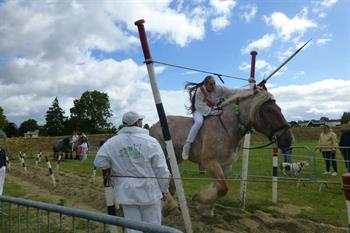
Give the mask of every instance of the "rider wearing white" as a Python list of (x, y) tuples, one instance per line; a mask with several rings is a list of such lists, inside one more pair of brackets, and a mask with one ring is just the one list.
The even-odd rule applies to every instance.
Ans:
[(216, 85), (214, 77), (209, 75), (205, 77), (203, 81), (199, 83), (188, 82), (185, 86), (188, 91), (190, 96), (191, 106), (189, 110), (193, 113), (194, 123), (187, 137), (186, 142), (183, 148), (182, 154), (182, 158), (187, 161), (191, 147), (203, 123), (204, 117), (211, 115), (218, 115), (222, 114), (222, 110), (221, 110), (216, 107), (217, 105), (223, 97), (224, 91), (226, 88), (222, 86)]
[[(123, 114), (123, 122), (126, 126), (120, 130), (117, 135), (106, 141), (98, 151), (94, 162), (94, 166), (104, 169), (112, 168), (112, 172), (116, 201), (122, 205), (123, 211), (126, 218), (150, 223), (161, 224), (161, 200), (164, 194), (168, 192), (169, 183), (169, 179), (167, 179), (170, 175), (166, 162), (165, 157), (160, 145), (157, 140), (149, 135), (149, 131), (142, 128), (142, 119), (144, 118), (135, 112), (131, 111)], [(128, 229), (128, 233), (140, 231)]]

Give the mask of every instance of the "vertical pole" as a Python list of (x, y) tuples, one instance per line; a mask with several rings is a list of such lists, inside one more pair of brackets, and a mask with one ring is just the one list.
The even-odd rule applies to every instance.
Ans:
[(25, 153), (22, 154), (20, 151), (20, 158), (22, 166), (26, 175), (27, 171), (27, 168), (25, 164), (25, 160), (24, 159)]
[(350, 173), (346, 173), (342, 175), (343, 188), (345, 197), (346, 199), (347, 212), (348, 218), (348, 223), (349, 233), (350, 231)]
[[(240, 187), (240, 207), (245, 210), (246, 199), (247, 181), (248, 171), (249, 153), (249, 149), (243, 149), (242, 162), (241, 180)], [(253, 89), (255, 84), (255, 64), (257, 52), (253, 51), (249, 54), (251, 54), (251, 70), (249, 83), (250, 88)], [(252, 134), (249, 133), (245, 134), (244, 143), (244, 148), (248, 148), (250, 147), (251, 135)]]
[(170, 159), (170, 164), (173, 176), (175, 180), (174, 181), (184, 222), (185, 228), (187, 233), (192, 233), (192, 225), (183, 188), (180, 174), (171, 138), (165, 113), (157, 84), (156, 79), (155, 73), (151, 56), (143, 23), (146, 22), (142, 19), (135, 22), (135, 24), (138, 28), (139, 35), (144, 56), (146, 63), (149, 76), (154, 99), (156, 106), (165, 143), (166, 143), (166, 149)]
[(92, 183), (95, 183), (96, 177), (96, 168), (94, 165), (92, 175)]
[(54, 187), (56, 187), (56, 182), (55, 177), (52, 170), (51, 164), (47, 156), (45, 156), (45, 159), (47, 163), (49, 173), (51, 177), (53, 184)]
[(272, 157), (273, 163), (273, 168), (272, 185), (272, 202), (276, 204), (277, 202), (277, 194), (278, 176), (278, 148), (276, 145), (273, 149), (273, 159)]

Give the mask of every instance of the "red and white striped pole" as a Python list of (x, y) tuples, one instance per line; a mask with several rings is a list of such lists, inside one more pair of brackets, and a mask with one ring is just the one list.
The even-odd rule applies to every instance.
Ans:
[(350, 231), (350, 173), (345, 173), (344, 175), (343, 173), (342, 180), (344, 193), (346, 200), (347, 211), (348, 219), (348, 223), (349, 233)]
[(273, 165), (272, 188), (272, 201), (273, 203), (277, 203), (277, 193), (278, 175), (278, 148), (276, 145), (273, 149), (273, 157), (272, 159)]
[(164, 140), (166, 145), (166, 149), (169, 156), (170, 161), (170, 165), (172, 172), (173, 176), (175, 179), (174, 181), (184, 222), (185, 228), (187, 233), (193, 233), (192, 225), (186, 199), (178, 166), (170, 133), (164, 109), (161, 99), (160, 93), (158, 88), (152, 59), (148, 43), (144, 26), (145, 21), (142, 19), (135, 22), (135, 24), (138, 28), (139, 35), (142, 48), (149, 76), (154, 99), (156, 106), (162, 130)]
[[(243, 149), (242, 160), (241, 183), (240, 181), (240, 208), (245, 209), (246, 200), (248, 171), (249, 157), (249, 149)], [(255, 66), (257, 51), (253, 51), (249, 54), (251, 54), (251, 72), (249, 82), (249, 86), (252, 90), (253, 89), (255, 84)], [(251, 137), (251, 133), (247, 133), (245, 134), (244, 143), (244, 148), (248, 148), (250, 147)]]
[(27, 173), (27, 168), (25, 164), (25, 160), (24, 159), (25, 153), (22, 154), (22, 152), (19, 152), (20, 154), (19, 153), (20, 157), (21, 163), (25, 173)]
[(51, 164), (47, 156), (45, 156), (45, 159), (47, 163), (48, 170), (52, 180), (54, 188), (55, 186), (56, 188), (56, 180), (52, 169)]

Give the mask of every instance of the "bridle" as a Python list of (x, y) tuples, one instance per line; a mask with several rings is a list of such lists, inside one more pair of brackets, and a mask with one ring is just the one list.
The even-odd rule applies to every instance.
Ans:
[[(244, 134), (248, 133), (252, 133), (256, 131), (254, 127), (256, 124), (257, 117), (251, 117), (250, 121), (246, 124), (244, 124), (240, 116), (240, 100), (241, 99), (237, 98), (234, 105), (233, 106), (233, 112), (237, 119), (237, 128)], [(279, 138), (283, 136), (289, 129), (290, 125), (286, 123), (280, 127), (274, 129), (268, 137), (270, 141), (268, 143), (254, 147), (243, 147), (243, 149), (258, 149), (267, 147), (278, 142)], [(255, 110), (255, 112), (259, 112), (259, 111), (263, 104), (264, 104), (270, 101), (274, 101), (274, 100), (270, 98), (263, 102), (259, 108)], [(221, 118), (220, 116), (219, 118), (221, 123), (227, 133), (229, 134), (229, 133), (224, 123)], [(264, 122), (266, 121), (264, 116), (262, 116)]]

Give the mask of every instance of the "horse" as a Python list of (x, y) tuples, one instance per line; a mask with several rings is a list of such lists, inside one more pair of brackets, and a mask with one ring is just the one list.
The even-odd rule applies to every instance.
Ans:
[[(190, 161), (196, 163), (201, 167), (207, 171), (209, 176), (213, 179), (213, 183), (207, 188), (202, 189), (192, 198), (203, 204), (211, 206), (211, 215), (213, 215), (213, 208), (215, 201), (219, 198), (224, 196), (228, 191), (227, 178), (232, 169), (233, 163), (238, 157), (238, 150), (241, 140), (247, 132), (253, 129), (263, 134), (271, 141), (276, 142), (279, 148), (286, 148), (290, 146), (292, 142), (292, 135), (289, 129), (289, 125), (282, 114), (281, 109), (275, 102), (271, 94), (264, 90), (255, 90), (236, 91), (230, 90), (226, 90), (224, 94), (225, 100), (221, 105), (224, 113), (220, 116), (210, 116), (206, 118), (192, 146), (189, 156)], [(182, 161), (181, 155), (182, 149), (190, 129), (193, 124), (193, 119), (189, 117), (177, 116), (168, 116), (167, 120), (176, 156), (179, 163)], [(160, 143), (166, 155), (165, 146), (162, 134), (162, 130), (159, 122), (150, 127), (150, 135), (156, 138)]]
[(54, 159), (58, 159), (58, 157), (60, 153), (65, 154), (65, 158), (68, 159), (68, 155), (72, 156), (72, 146), (70, 142), (69, 138), (64, 138), (64, 139), (57, 141), (56, 140), (53, 144), (53, 155)]

